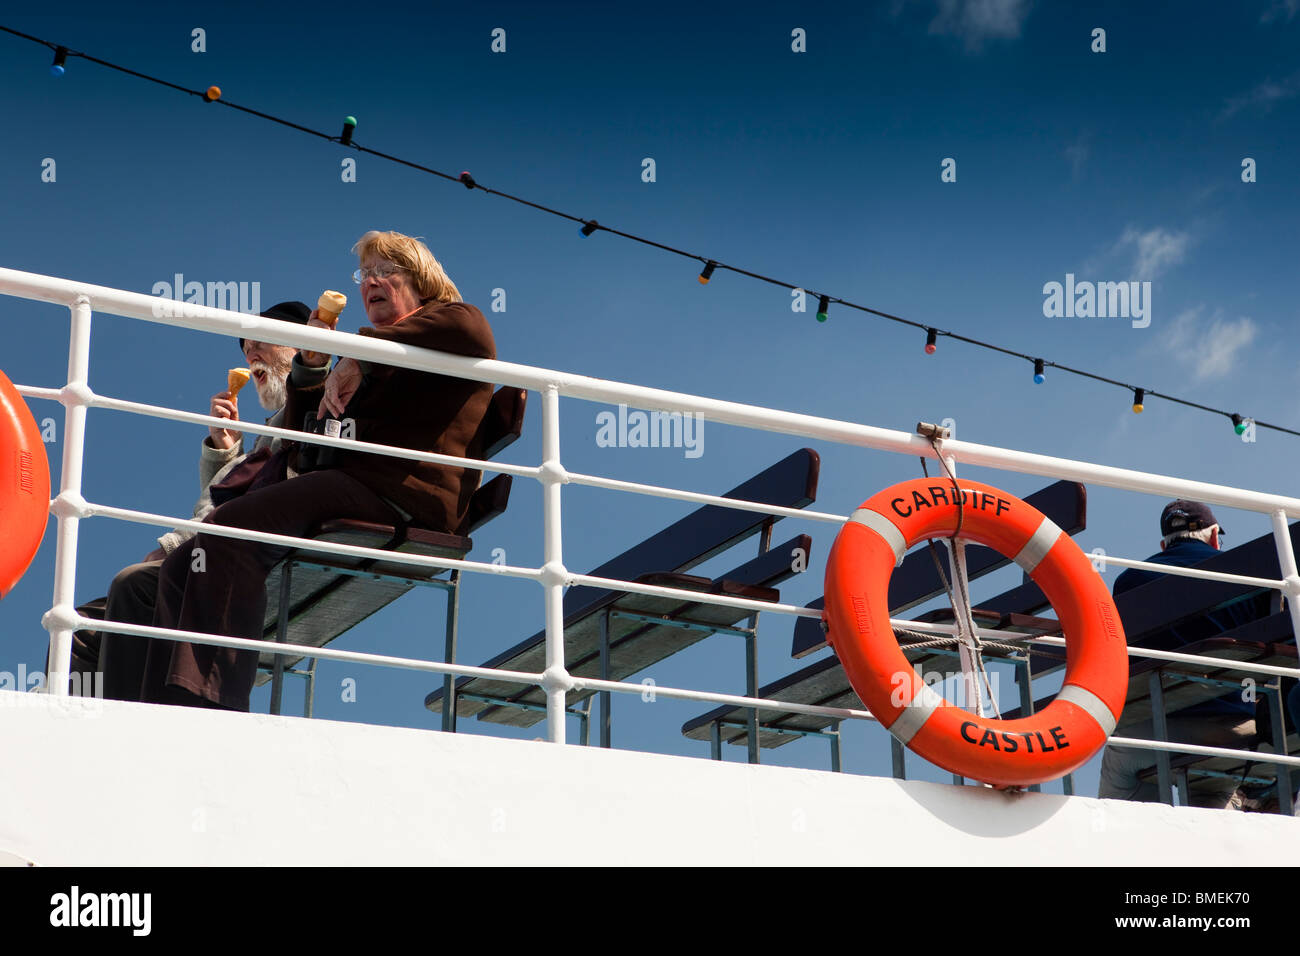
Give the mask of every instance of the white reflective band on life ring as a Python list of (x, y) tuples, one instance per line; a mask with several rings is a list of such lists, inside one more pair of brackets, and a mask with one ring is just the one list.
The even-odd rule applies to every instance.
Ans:
[(901, 532), (891, 521), (874, 510), (860, 508), (851, 514), (849, 520), (860, 524), (879, 534), (890, 547), (895, 556), (895, 565), (900, 565), (907, 549), (905, 540)]
[(1046, 556), (1063, 532), (1050, 518), (1044, 517), (1041, 523), (1013, 560), (1027, 573), (1032, 573)]
[(1107, 737), (1111, 736), (1116, 726), (1116, 720), (1109, 708), (1098, 696), (1085, 688), (1072, 684), (1066, 684), (1056, 696), (1056, 700), (1063, 700), (1078, 706), (1090, 715), (1101, 728)]
[(923, 726), (936, 709), (945, 703), (944, 698), (932, 689), (929, 685), (922, 683), (917, 697), (904, 706), (897, 719), (889, 728), (889, 732), (903, 744), (907, 744)]

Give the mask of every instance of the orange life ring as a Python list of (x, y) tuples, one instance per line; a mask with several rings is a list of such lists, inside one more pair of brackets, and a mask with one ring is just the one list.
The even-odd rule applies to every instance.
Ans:
[(27, 569), (40, 547), (49, 513), (50, 477), (46, 453), (39, 429), (23, 399), (5, 374), (0, 370), (0, 532), (6, 544), (0, 555), (0, 598), (5, 597)]
[[(1106, 586), (1076, 543), (1049, 519), (1023, 501), (983, 483), (960, 480), (961, 508), (950, 479), (915, 479), (886, 489), (864, 502), (840, 530), (827, 562), (824, 615), (829, 639), (853, 687), (867, 707), (896, 738), (929, 761), (952, 772), (1001, 787), (1023, 786), (1055, 779), (1080, 767), (1104, 745), (1123, 709), (1128, 681), (1126, 641), (1119, 616)], [(927, 538), (951, 535), (957, 528), (961, 511), (960, 536), (991, 547), (1019, 564), (1041, 588), (1062, 622), (1067, 660), (1063, 690), (1038, 714), (1011, 720), (981, 718), (948, 702), (923, 681), (901, 650), (889, 622), (888, 589), (890, 575), (909, 547)]]

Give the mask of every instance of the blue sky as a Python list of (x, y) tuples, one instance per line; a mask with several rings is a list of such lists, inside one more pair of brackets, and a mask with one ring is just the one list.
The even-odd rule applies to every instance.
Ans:
[[(220, 84), (226, 99), (337, 135), (346, 114), (358, 117), (357, 142), (636, 234), (943, 328), (1290, 427), (1300, 427), (1300, 363), (1284, 344), (1294, 334), (1300, 9), (1284, 2), (1054, 5), (1013, 0), (921, 0), (844, 10), (840, 4), (669, 4), (619, 10), (604, 4), (396, 4), (381, 14), (330, 2), (272, 14), (264, 4), (134, 4), (134, 14), (71, 2), (58, 14), (5, 14), (3, 24), (192, 88)], [(1300, 439), (1264, 430), (1246, 444), (1225, 420), (1153, 399), (1137, 417), (1125, 392), (1057, 372), (1035, 387), (1028, 364), (946, 340), (927, 358), (922, 333), (834, 306), (827, 324), (791, 311), (789, 292), (720, 270), (704, 288), (695, 263), (601, 233), (583, 240), (571, 223), (73, 58), (64, 77), (51, 78), (45, 48), (0, 34), (6, 146), (0, 153), (0, 265), (147, 293), (179, 271), (191, 280), (259, 282), (263, 304), (351, 287), (349, 246), (368, 228), (422, 235), (469, 300), (487, 309), (494, 288), (506, 290), (507, 311), (490, 314), (502, 359), (895, 428), (952, 417), (962, 439), (1291, 494)], [(95, 318), (90, 384), (100, 393), (202, 411), (239, 357), (235, 342), (110, 316)], [(84, 489), (89, 500), (185, 516), (192, 509), (199, 428), (91, 411)], [(718, 493), (800, 446), (797, 440), (706, 424), (704, 454), (597, 446), (596, 405), (565, 401), (563, 453), (568, 468)], [(565, 490), (566, 563), (584, 572), (684, 513), (682, 506), (573, 487)], [(328, 718), (432, 728), (423, 675), (322, 663), (316, 713)], [(540, 627), (541, 591), (534, 584), (471, 578), (462, 601), (462, 661), (476, 664)], [(4, 372), (21, 384), (58, 385), (66, 368), (67, 316), (63, 309), (6, 297)], [(4, 671), (42, 665), (54, 550), (53, 525), (30, 573), (0, 608)], [(880, 488), (920, 474), (915, 459), (817, 444), (824, 460), (818, 508), (845, 513)], [(1083, 546), (1140, 559), (1156, 549), (1159, 499), (1092, 488)], [(1151, 322), (1043, 316), (1043, 285), (1070, 274), (1084, 281), (1151, 281)], [(405, 597), (338, 645), (409, 656), (435, 653), (442, 597), (431, 592)], [(83, 522), (77, 600), (102, 594), (114, 572), (152, 548), (151, 530), (97, 519)], [(618, 746), (704, 756), (677, 728), (704, 706), (617, 699), (614, 737)], [(646, 674), (661, 684), (741, 692), (741, 646), (718, 636)], [(520, 481), (510, 513), (477, 535), (476, 559), (504, 547), (511, 564), (540, 564), (540, 492)], [(781, 591), (799, 605), (819, 594), (831, 528), (785, 519), (776, 541), (806, 529), (815, 537), (811, 568)], [(887, 774), (889, 749), (879, 728), (854, 726), (845, 732), (846, 769)], [(788, 674), (791, 619), (767, 615), (761, 628), (761, 679)], [(825, 744), (805, 740), (764, 758), (796, 766), (825, 766)], [(1263, 517), (1221, 512), (1234, 544), (1268, 531)], [(1025, 495), (1045, 481), (971, 468), (963, 473)], [(508, 461), (536, 463), (541, 447), (535, 414)], [(357, 159), (357, 182), (341, 181), (340, 162)], [(358, 701), (344, 704), (338, 687), (355, 677)], [(506, 30), (506, 52), (490, 52), (492, 29)], [(191, 52), (193, 28), (206, 30), (206, 53)], [(940, 181), (943, 159), (956, 160), (956, 182)], [(807, 52), (791, 51), (793, 29), (806, 30)], [(35, 415), (60, 420), (57, 406), (34, 402)], [(1106, 29), (1106, 52), (1090, 51), (1096, 27)], [(355, 306), (342, 317), (345, 331), (365, 320)], [(644, 158), (655, 159), (656, 182), (641, 181)], [(1241, 181), (1244, 158), (1255, 160), (1256, 182)], [(56, 182), (41, 181), (44, 159), (56, 161)], [(1094, 793), (1095, 761), (1079, 789)], [(49, 448), (57, 485), (60, 447)], [(503, 732), (472, 721), (468, 732)]]

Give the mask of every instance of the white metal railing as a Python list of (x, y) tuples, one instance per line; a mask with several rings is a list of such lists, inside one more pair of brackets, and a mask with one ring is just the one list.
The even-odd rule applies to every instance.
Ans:
[[(156, 297), (0, 267), (0, 293), (69, 307), (71, 322), (67, 383), (59, 389), (19, 386), (22, 395), (62, 402), (65, 416), (61, 486), (50, 507), (58, 520), (53, 606), (41, 621), (50, 633), (49, 693), (66, 694), (73, 630), (82, 628), (264, 651), (263, 641), (86, 619), (76, 613), (73, 603), (79, 520), (99, 516), (357, 557), (382, 557), (386, 562), (516, 577), (537, 581), (545, 590), (545, 669), (539, 674), (279, 643), (277, 652), (538, 685), (546, 692), (548, 739), (565, 742), (565, 695), (572, 688), (642, 694), (642, 684), (576, 677), (565, 670), (562, 597), (565, 586), (583, 584), (764, 612), (819, 618), (819, 612), (803, 608), (571, 573), (564, 565), (561, 532), (561, 489), (566, 483), (839, 524), (848, 516), (789, 508), (566, 471), (560, 458), (560, 396), (662, 411), (700, 414), (715, 422), (925, 458), (943, 457), (950, 471), (963, 463), (1172, 497), (1181, 497), (1270, 515), (1282, 576), (1276, 580), (1202, 571), (1107, 556), (1107, 562), (1185, 576), (1278, 589), (1285, 595), (1294, 631), (1300, 635), (1300, 580), (1286, 519), (1300, 517), (1300, 499), (954, 440), (935, 443), (916, 434), (492, 360), (470, 358), (190, 304), (169, 315)], [(542, 463), (536, 467), (475, 460), (240, 422), (244, 432), (531, 478), (543, 485), (544, 562), (536, 569), (405, 554), (252, 531), (87, 502), (81, 493), (86, 411), (90, 406), (207, 426), (226, 426), (229, 420), (97, 395), (88, 387), (91, 309), (119, 316), (271, 343), (540, 392), (542, 400)], [(656, 695), (752, 708), (811, 714), (841, 719), (875, 719), (865, 710), (825, 707), (656, 685)], [(1300, 670), (1129, 647), (1130, 656), (1203, 664), (1275, 676), (1300, 676)], [(1112, 737), (1114, 744), (1141, 748), (1259, 759), (1254, 752)], [(894, 620), (895, 626), (939, 634), (957, 633), (958, 626)], [(1267, 762), (1300, 767), (1300, 758), (1270, 755)], [(1026, 643), (1065, 644), (1061, 637), (1021, 637)], [(1006, 640), (1006, 633), (976, 628), (978, 635)]]

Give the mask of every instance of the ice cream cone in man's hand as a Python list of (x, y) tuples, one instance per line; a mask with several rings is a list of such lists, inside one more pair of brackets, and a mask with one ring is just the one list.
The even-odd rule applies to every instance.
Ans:
[[(248, 368), (235, 368), (227, 370), (227, 389), (212, 396), (209, 414), (213, 417), (225, 419), (235, 422), (239, 421), (237, 394), (250, 380), (252, 374)], [(210, 426), (210, 444), (217, 449), (227, 449), (236, 444), (242, 436), (242, 432), (234, 429)]]
[(238, 393), (251, 379), (251, 371), (247, 368), (236, 368), (228, 370), (228, 387), (231, 401), (236, 400)]

